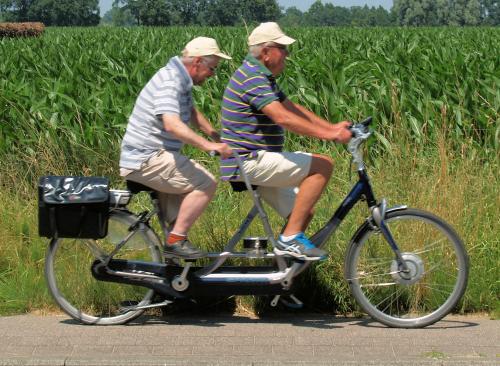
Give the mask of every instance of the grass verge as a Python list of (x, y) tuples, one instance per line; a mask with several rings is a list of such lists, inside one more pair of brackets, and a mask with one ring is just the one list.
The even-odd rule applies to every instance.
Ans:
[[(371, 162), (369, 170), (377, 197), (387, 197), (390, 205), (405, 204), (430, 211), (450, 222), (462, 237), (471, 260), (471, 266), (468, 289), (457, 311), (462, 312), (486, 311), (498, 319), (500, 285), (499, 281), (500, 249), (497, 234), (500, 230), (499, 215), (500, 200), (496, 157), (486, 161), (480, 161), (472, 155), (455, 156), (441, 139), (433, 149), (422, 150), (412, 153), (410, 146), (393, 151)], [(10, 314), (27, 312), (39, 309), (50, 312), (55, 307), (46, 287), (43, 276), (44, 256), (48, 241), (37, 236), (37, 214), (36, 187), (28, 185), (19, 171), (11, 170), (6, 173), (10, 180), (19, 179), (21, 183), (17, 186), (0, 191), (0, 306), (0, 314)], [(297, 296), (305, 302), (309, 310), (329, 311), (347, 314), (357, 310), (343, 277), (344, 255), (350, 238), (369, 213), (366, 207), (358, 205), (346, 219), (327, 245), (330, 255), (328, 260), (313, 267), (301, 276), (297, 286)], [(199, 246), (212, 251), (221, 249), (235, 230), (251, 205), (250, 199), (243, 193), (235, 194), (224, 184), (220, 184), (216, 197), (190, 234), (191, 240)], [(354, 182), (355, 178), (349, 179), (349, 167), (345, 152), (341, 148), (323, 152), (333, 155), (337, 162), (336, 171), (327, 190), (317, 206), (317, 212), (309, 230), (311, 234), (324, 224)], [(267, 300), (247, 297), (237, 300), (242, 309), (252, 309), (257, 313), (265, 312)], [(268, 209), (272, 224), (278, 234), (283, 221)], [(258, 235), (264, 233), (258, 220), (250, 227), (248, 235)], [(216, 168), (216, 162), (207, 158), (206, 165)], [(135, 207), (140, 209), (145, 202), (139, 201)], [(113, 167), (108, 167), (103, 170), (113, 171)], [(115, 175), (112, 181), (119, 182)]]

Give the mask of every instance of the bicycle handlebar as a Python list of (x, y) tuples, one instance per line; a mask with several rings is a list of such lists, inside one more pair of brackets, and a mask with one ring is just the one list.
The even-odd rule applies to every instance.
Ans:
[(349, 128), (352, 134), (353, 134), (353, 138), (362, 137), (366, 136), (365, 135), (370, 133), (369, 128), (372, 122), (372, 117), (367, 117), (364, 121), (354, 124)]
[(364, 165), (362, 155), (360, 148), (361, 144), (365, 141), (370, 137), (372, 133), (369, 128), (369, 127), (372, 122), (372, 117), (368, 117), (368, 118), (361, 122), (353, 125), (349, 128), (353, 136), (349, 142), (347, 147), (353, 158), (353, 160), (358, 166), (358, 170), (364, 170)]

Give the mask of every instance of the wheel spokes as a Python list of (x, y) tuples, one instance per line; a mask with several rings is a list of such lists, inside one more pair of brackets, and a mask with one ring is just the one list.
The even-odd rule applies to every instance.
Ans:
[(433, 313), (449, 299), (455, 288), (459, 270), (456, 249), (450, 238), (438, 224), (418, 217), (412, 217), (403, 215), (394, 220), (385, 220), (390, 230), (410, 271), (406, 273), (397, 270), (395, 255), (382, 236), (368, 234), (358, 252), (356, 268), (356, 275), (349, 279), (352, 283), (357, 285), (370, 305), (378, 311), (396, 318), (405, 319), (412, 319)]

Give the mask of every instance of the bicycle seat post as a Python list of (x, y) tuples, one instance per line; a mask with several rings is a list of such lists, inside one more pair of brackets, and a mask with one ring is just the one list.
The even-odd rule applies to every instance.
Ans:
[(268, 217), (261, 203), (259, 194), (256, 189), (255, 191), (252, 186), (248, 176), (244, 170), (243, 164), (239, 155), (237, 152), (233, 151), (233, 155), (238, 166), (241, 176), (242, 176), (248, 191), (250, 192), (252, 199), (260, 217), (267, 235), (273, 246), (276, 247), (277, 245), (272, 229), (269, 222)]
[(126, 182), (128, 190), (133, 194), (136, 194), (142, 192), (146, 192), (149, 194), (153, 208), (154, 209), (145, 216), (145, 221), (149, 221), (152, 216), (157, 215), (159, 219), (161, 228), (164, 235), (164, 242), (168, 236), (168, 229), (165, 223), (165, 219), (161, 210), (159, 202), (159, 192), (154, 190), (150, 187), (144, 185), (135, 181), (127, 180)]
[(159, 201), (158, 192), (156, 191), (150, 191), (150, 196), (153, 207), (154, 212), (158, 217), (160, 224), (164, 237), (164, 243), (166, 242), (169, 232), (168, 227), (167, 227), (165, 218), (161, 209)]

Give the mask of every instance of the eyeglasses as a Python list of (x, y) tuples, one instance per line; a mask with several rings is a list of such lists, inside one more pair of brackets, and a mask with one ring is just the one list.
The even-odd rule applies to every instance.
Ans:
[(205, 61), (203, 61), (203, 63), (211, 72), (215, 74), (215, 73), (217, 69), (217, 67), (216, 66), (212, 66), (208, 65), (209, 64)]
[(270, 45), (265, 47), (270, 48), (276, 48), (282, 50), (287, 54), (291, 54), (290, 53), (289, 49), (285, 46), (278, 46)]

